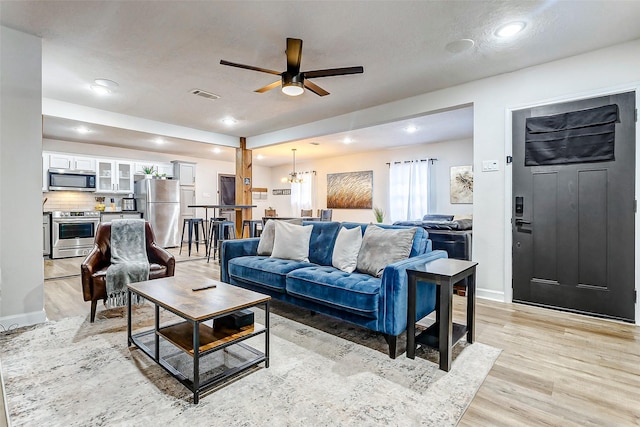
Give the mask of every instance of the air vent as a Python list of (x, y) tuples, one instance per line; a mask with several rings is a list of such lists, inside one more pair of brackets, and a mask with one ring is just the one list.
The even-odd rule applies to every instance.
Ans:
[(192, 94), (203, 97), (209, 99), (215, 100), (220, 98), (220, 96), (203, 90), (198, 89), (194, 89), (189, 92)]
[(318, 142), (310, 142), (310, 144), (316, 146), (320, 145), (320, 143)]

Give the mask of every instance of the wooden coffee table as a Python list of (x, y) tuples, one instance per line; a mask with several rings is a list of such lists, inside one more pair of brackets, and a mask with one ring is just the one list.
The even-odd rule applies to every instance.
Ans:
[[(210, 279), (183, 277), (168, 277), (128, 285), (128, 346), (135, 345), (193, 392), (194, 404), (198, 403), (200, 393), (264, 361), (265, 368), (269, 368), (269, 310), (270, 296), (248, 290)], [(239, 346), (253, 356), (240, 364), (226, 369), (201, 382), (200, 362), (201, 357), (234, 345)], [(204, 322), (222, 317), (239, 310), (257, 306), (264, 306), (265, 314), (265, 325), (254, 324), (237, 329), (220, 328), (208, 326)], [(132, 335), (131, 293), (136, 293), (155, 304), (155, 329)], [(193, 358), (193, 380), (189, 379), (160, 354), (160, 341), (161, 337)], [(184, 320), (167, 326), (160, 327), (160, 306)], [(265, 351), (261, 352), (241, 341), (263, 333), (265, 337)], [(153, 349), (142, 341), (142, 338), (154, 333)], [(210, 288), (193, 291), (193, 288)]]

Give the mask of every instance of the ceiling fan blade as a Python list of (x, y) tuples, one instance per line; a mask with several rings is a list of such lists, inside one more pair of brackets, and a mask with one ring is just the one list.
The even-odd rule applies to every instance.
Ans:
[(358, 66), (352, 67), (339, 68), (320, 70), (306, 71), (302, 73), (305, 78), (316, 78), (333, 76), (364, 73), (364, 70), (362, 66)]
[(329, 92), (328, 92), (315, 84), (307, 80), (304, 80), (303, 85), (312, 92), (316, 94), (316, 95), (323, 96), (329, 95)]
[(273, 83), (256, 90), (254, 92), (263, 93), (281, 85), (281, 80), (279, 80)]
[(225, 60), (221, 60), (220, 63), (221, 65), (225, 65), (240, 68), (257, 71), (276, 75), (280, 75), (283, 73), (276, 71), (267, 69), (253, 66), (235, 63), (230, 62)]
[(300, 69), (302, 46), (302, 39), (287, 38), (287, 46), (286, 50), (287, 62), (287, 73), (293, 75), (297, 75)]

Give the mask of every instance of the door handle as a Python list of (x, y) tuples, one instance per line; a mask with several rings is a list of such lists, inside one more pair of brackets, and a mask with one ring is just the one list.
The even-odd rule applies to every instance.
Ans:
[(531, 221), (528, 221), (520, 219), (515, 219), (515, 224), (516, 226), (531, 225)]

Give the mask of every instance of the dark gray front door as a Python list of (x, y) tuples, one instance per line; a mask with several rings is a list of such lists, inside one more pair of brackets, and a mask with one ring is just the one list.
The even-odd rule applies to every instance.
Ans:
[[(517, 111), (513, 113), (513, 196), (512, 207), (513, 263), (513, 301), (558, 308), (633, 322), (635, 315), (634, 251), (635, 167), (635, 93), (626, 93)], [(619, 112), (619, 122), (615, 124), (614, 160), (538, 166), (525, 166), (525, 124), (527, 118), (553, 115), (595, 108), (617, 103)]]

